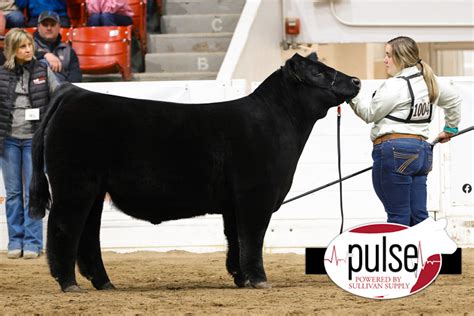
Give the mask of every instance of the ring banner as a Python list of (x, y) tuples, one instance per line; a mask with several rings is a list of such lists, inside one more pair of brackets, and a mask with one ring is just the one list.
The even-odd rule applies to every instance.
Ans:
[[(305, 248), (305, 274), (326, 274), (324, 263), (324, 256), (327, 248)], [(442, 265), (439, 274), (462, 274), (462, 248), (457, 248), (453, 254), (441, 254), (442, 258)]]

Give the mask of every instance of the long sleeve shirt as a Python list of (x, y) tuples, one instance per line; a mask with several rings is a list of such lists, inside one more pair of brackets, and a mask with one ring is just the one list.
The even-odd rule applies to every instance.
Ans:
[(30, 17), (37, 17), (44, 11), (54, 11), (61, 16), (67, 16), (67, 7), (66, 0), (16, 0), (15, 2), (18, 7), (22, 10), (26, 8), (28, 9), (28, 13)]
[[(397, 77), (402, 76), (408, 77), (419, 72), (418, 67), (414, 66), (404, 69), (393, 77), (386, 80), (374, 93), (372, 99), (368, 102), (357, 96), (349, 103), (356, 115), (368, 123), (374, 123), (371, 132), (370, 137), (372, 141), (383, 135), (393, 133), (398, 133), (420, 135), (427, 138), (429, 137), (429, 123), (408, 123), (396, 121), (385, 117), (389, 115), (402, 119), (407, 118), (410, 112), (412, 100), (406, 80)], [(438, 79), (439, 94), (433, 105), (432, 118), (433, 118), (435, 106), (438, 106), (444, 110), (446, 127), (457, 128), (460, 121), (460, 111), (461, 99), (459, 95), (452, 86)], [(411, 85), (416, 99), (428, 99), (428, 89), (422, 75), (410, 80)]]
[(86, 0), (86, 6), (89, 14), (102, 13), (110, 13), (128, 16), (132, 16), (133, 12), (129, 6), (127, 0)]

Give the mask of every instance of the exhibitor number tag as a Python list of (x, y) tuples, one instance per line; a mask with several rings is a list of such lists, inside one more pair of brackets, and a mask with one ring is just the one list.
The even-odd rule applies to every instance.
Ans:
[(32, 109), (26, 109), (25, 112), (25, 120), (28, 121), (32, 121), (39, 120), (40, 118), (40, 113), (39, 108), (36, 108)]
[(423, 99), (417, 101), (414, 105), (411, 120), (413, 120), (417, 121), (422, 120), (429, 119), (431, 115), (430, 114), (431, 108), (429, 100), (427, 98), (423, 98)]

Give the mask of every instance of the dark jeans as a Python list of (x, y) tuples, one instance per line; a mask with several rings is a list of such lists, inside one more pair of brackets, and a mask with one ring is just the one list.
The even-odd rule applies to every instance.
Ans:
[(87, 24), (89, 26), (127, 26), (132, 24), (133, 22), (132, 18), (128, 16), (116, 14), (108, 13), (97, 13), (89, 16)]
[(14, 11), (7, 13), (5, 16), (6, 24), (6, 28), (10, 29), (13, 28), (17, 27), (21, 28), (25, 26), (25, 18), (22, 12), (20, 11)]
[(372, 157), (374, 161), (372, 175), (373, 186), (387, 213), (389, 223), (397, 223), (412, 226), (424, 220), (428, 217), (427, 206), (427, 174), (431, 171), (433, 158), (431, 145), (424, 141), (416, 139), (406, 138), (385, 141), (373, 147)]

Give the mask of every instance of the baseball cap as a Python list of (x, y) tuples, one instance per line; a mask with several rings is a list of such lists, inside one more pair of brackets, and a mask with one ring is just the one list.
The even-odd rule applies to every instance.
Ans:
[(40, 23), (47, 19), (49, 19), (53, 20), (58, 23), (60, 23), (60, 19), (59, 14), (53, 11), (44, 11), (39, 15), (38, 22), (39, 23)]

